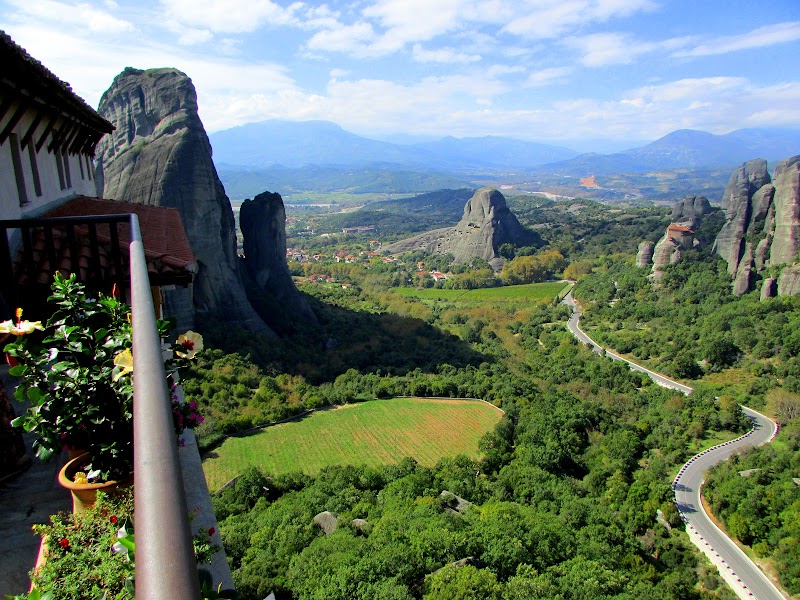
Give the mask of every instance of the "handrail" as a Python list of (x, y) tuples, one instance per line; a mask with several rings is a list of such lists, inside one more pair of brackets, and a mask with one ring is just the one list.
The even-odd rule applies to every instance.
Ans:
[(196, 600), (201, 597), (193, 547), (165, 373), (143, 246), (137, 216), (131, 213), (130, 270), (134, 369), (133, 373), (134, 395), (134, 507), (136, 534), (136, 597), (141, 600)]

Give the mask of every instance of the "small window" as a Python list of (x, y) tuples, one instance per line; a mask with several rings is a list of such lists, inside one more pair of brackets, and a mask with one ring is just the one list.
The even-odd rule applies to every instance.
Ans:
[(28, 204), (28, 200), (24, 174), (21, 160), (19, 140), (17, 134), (12, 133), (9, 138), (12, 161), (17, 187), (20, 207)]
[(72, 188), (71, 177), (69, 163), (69, 156), (67, 152), (62, 152), (61, 154), (63, 161), (64, 165), (64, 169), (66, 181), (66, 188)]
[(35, 146), (32, 141), (27, 145), (33, 180), (35, 193), (37, 197), (42, 197), (42, 190), (36, 155)]
[(61, 191), (66, 189), (63, 166), (59, 150), (55, 150), (54, 155), (55, 160), (58, 173), (60, 187)]

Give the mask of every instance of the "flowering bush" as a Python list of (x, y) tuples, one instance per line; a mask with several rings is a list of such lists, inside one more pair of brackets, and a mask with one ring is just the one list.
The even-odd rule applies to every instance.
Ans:
[[(49, 301), (57, 308), (46, 324), (23, 322), (19, 311), (16, 323), (8, 321), (0, 324), (0, 331), (17, 335), (17, 341), (6, 345), (5, 352), (18, 364), (10, 369), (10, 374), (22, 378), (14, 397), (31, 404), (28, 411), (13, 421), (14, 425), (37, 434), (34, 449), (37, 456), (45, 460), (63, 448), (82, 449), (90, 453), (88, 480), (116, 479), (130, 475), (133, 463), (133, 390), (131, 378), (133, 367), (130, 314), (129, 307), (114, 297), (101, 294), (96, 298), (87, 296), (83, 285), (72, 275), (66, 278), (56, 272)], [(202, 337), (191, 331), (179, 337), (176, 350), (167, 344), (163, 349), (169, 385), (177, 382), (179, 370), (202, 349)], [(194, 407), (177, 407), (173, 399), (173, 410), (181, 414), (180, 420), (176, 415), (176, 434), (203, 421)], [(160, 321), (158, 325), (162, 338), (168, 332), (168, 322)]]

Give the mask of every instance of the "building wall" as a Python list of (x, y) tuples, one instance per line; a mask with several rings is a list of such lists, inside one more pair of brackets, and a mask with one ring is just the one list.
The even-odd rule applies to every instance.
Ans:
[[(34, 111), (28, 111), (14, 128), (12, 134), (0, 148), (0, 219), (13, 219), (36, 216), (65, 200), (76, 195), (97, 196), (93, 161), (84, 155), (63, 155), (57, 151), (48, 151), (48, 146), (52, 138), (51, 133), (38, 152), (32, 152), (38, 174), (38, 187), (29, 147), (21, 149), (21, 142), (34, 118)], [(39, 140), (46, 127), (41, 123), (33, 137), (32, 145)], [(18, 174), (15, 168), (15, 162), (21, 170), (22, 186), (18, 185)], [(5, 126), (5, 122), (0, 122), (0, 130)]]

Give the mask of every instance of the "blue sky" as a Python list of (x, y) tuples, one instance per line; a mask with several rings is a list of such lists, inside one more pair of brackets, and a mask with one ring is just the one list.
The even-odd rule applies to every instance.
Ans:
[(358, 134), (382, 138), (500, 135), (566, 145), (577, 150), (630, 147), (630, 142), (650, 141), (682, 127), (722, 133), (745, 127), (800, 127), (800, 0), (496, 0), (378, 0), (311, 2), (256, 0), (158, 0), (75, 2), (56, 0), (0, 0), (0, 27), (95, 107), (103, 91), (123, 68), (177, 67), (189, 75), (197, 87), (202, 120), (209, 132), (263, 119), (330, 120)]

